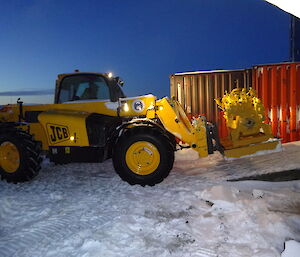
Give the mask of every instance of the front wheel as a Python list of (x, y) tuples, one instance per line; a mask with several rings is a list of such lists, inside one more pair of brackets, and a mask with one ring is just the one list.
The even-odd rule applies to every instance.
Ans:
[(174, 162), (174, 150), (170, 141), (167, 136), (154, 129), (141, 129), (130, 129), (118, 140), (113, 153), (113, 160), (114, 168), (121, 178), (131, 184), (139, 184), (143, 186), (148, 185), (153, 186), (156, 184), (161, 182), (169, 174)]

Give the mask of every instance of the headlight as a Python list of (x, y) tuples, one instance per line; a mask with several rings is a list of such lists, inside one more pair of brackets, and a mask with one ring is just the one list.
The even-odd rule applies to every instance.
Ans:
[(127, 103), (124, 103), (123, 108), (124, 111), (127, 112), (129, 111), (129, 107)]

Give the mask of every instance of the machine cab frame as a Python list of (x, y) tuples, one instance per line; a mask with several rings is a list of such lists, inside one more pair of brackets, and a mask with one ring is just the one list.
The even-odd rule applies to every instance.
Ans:
[(118, 101), (119, 98), (124, 98), (125, 96), (120, 86), (120, 81), (118, 77), (108, 77), (107, 74), (97, 73), (78, 73), (73, 74), (64, 74), (58, 75), (58, 78), (56, 82), (55, 103), (59, 103), (57, 104), (68, 102), (93, 100), (105, 101), (103, 100), (114, 102)]

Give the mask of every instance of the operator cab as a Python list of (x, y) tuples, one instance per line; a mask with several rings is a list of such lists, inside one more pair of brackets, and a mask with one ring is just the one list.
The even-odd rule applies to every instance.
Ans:
[(113, 77), (109, 74), (93, 73), (81, 73), (77, 72), (70, 74), (63, 74), (59, 75), (56, 86), (55, 99), (55, 103), (62, 103), (75, 101), (99, 100), (116, 102), (120, 98), (124, 98), (125, 96), (121, 88), (122, 82), (119, 77)]

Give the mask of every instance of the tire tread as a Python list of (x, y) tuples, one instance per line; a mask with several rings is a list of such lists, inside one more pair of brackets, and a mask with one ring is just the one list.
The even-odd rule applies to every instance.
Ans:
[(41, 167), (42, 158), (40, 157), (41, 151), (40, 143), (34, 140), (32, 135), (25, 131), (14, 127), (5, 127), (0, 129), (0, 143), (6, 141), (10, 141), (18, 148), (20, 156), (20, 160), (21, 162), (19, 168), (15, 172), (11, 173), (5, 172), (0, 166), (0, 172), (1, 180), (5, 180), (10, 183), (14, 183), (23, 182), (31, 180), (36, 176), (37, 176)]

